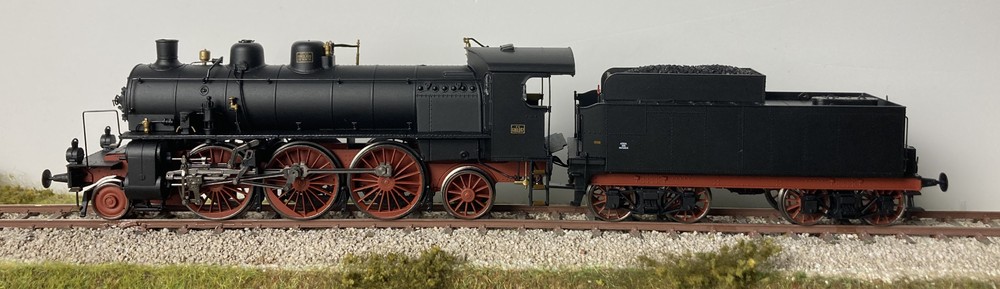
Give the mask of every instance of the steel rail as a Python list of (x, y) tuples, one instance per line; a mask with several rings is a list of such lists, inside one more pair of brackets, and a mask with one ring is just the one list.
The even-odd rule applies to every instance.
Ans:
[[(988, 222), (992, 220), (1000, 220), (1000, 211), (915, 211), (908, 213), (911, 218), (954, 219), (961, 219), (982, 220)], [(505, 212), (576, 214), (588, 214), (586, 207), (580, 206), (555, 205), (549, 206), (538, 206), (499, 204), (493, 207), (492, 212)], [(41, 213), (45, 214), (58, 213), (69, 213), (78, 211), (76, 206), (71, 204), (54, 204), (52, 205), (0, 205), (0, 213), (17, 213), (21, 214), (32, 213)], [(777, 211), (767, 208), (731, 208), (724, 207), (711, 209), (708, 215), (721, 216), (748, 217), (780, 217)], [(177, 212), (188, 211), (183, 206), (169, 206), (169, 210)], [(432, 211), (444, 211), (440, 205), (434, 205)], [(348, 206), (346, 211), (358, 211), (354, 206)], [(269, 206), (264, 205), (261, 211), (270, 211)]]
[(113, 221), (86, 219), (67, 220), (63, 219), (19, 219), (17, 220), (0, 220), (0, 226), (7, 228), (135, 228), (143, 230), (171, 229), (176, 230), (185, 230), (212, 229), (216, 230), (235, 229), (308, 229), (381, 228), (409, 229), (418, 228), (457, 228), (504, 229), (577, 230), (622, 231), (640, 232), (644, 231), (766, 234), (801, 234), (820, 235), (833, 234), (917, 236), (946, 237), (1000, 237), (1000, 228), (968, 227), (910, 226), (903, 225), (895, 226), (820, 225), (812, 226), (802, 226), (786, 224), (759, 224), (703, 223), (687, 224), (659, 222), (612, 222), (590, 221), (495, 219), (479, 220), (433, 219), (405, 219), (390, 221), (370, 219), (320, 219), (311, 221), (248, 219), (221, 221), (213, 221), (189, 219), (136, 219)]

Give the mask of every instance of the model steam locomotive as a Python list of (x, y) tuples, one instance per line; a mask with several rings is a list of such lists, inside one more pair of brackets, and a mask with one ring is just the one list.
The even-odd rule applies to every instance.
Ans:
[[(597, 218), (618, 222), (636, 214), (656, 215), (681, 222), (695, 222), (707, 215), (714, 188), (745, 194), (762, 194), (792, 223), (813, 224), (824, 218), (861, 220), (870, 224), (886, 225), (900, 219), (922, 187), (938, 185), (947, 190), (947, 178), (927, 179), (917, 175), (916, 150), (906, 144), (905, 107), (864, 93), (764, 92), (764, 75), (750, 69), (718, 65), (696, 66), (663, 65), (610, 69), (604, 72), (597, 90), (575, 94), (575, 130), (572, 139), (549, 133), (546, 119), (551, 107), (551, 94), (546, 105), (544, 93), (529, 93), (529, 79), (551, 80), (551, 76), (576, 74), (571, 48), (473, 47), (466, 38), (467, 65), (433, 66), (337, 65), (334, 48), (360, 49), (360, 45), (303, 40), (292, 44), (288, 65), (266, 65), (262, 45), (246, 39), (231, 46), (228, 62), (201, 50), (198, 62), (183, 64), (177, 58), (177, 40), (156, 40), (157, 61), (134, 66), (122, 91), (114, 100), (128, 129), (116, 136), (108, 126), (100, 139), (102, 149), (89, 154), (75, 138), (66, 153), (67, 173), (55, 175), (43, 171), (43, 184), (60, 181), (82, 195), (82, 215), (90, 205), (104, 219), (119, 219), (133, 211), (160, 210), (181, 204), (201, 218), (216, 220), (233, 218), (265, 202), (284, 218), (308, 220), (349, 204), (377, 219), (399, 219), (418, 209), (430, 209), (438, 193), (443, 209), (457, 218), (474, 219), (487, 215), (495, 202), (497, 182), (520, 182), (529, 192), (544, 190), (547, 205), (550, 188), (568, 188), (574, 191), (573, 205), (586, 204)], [(549, 180), (555, 165), (568, 167), (570, 185), (554, 185)], [(568, 146), (568, 158), (565, 162), (552, 154)]]

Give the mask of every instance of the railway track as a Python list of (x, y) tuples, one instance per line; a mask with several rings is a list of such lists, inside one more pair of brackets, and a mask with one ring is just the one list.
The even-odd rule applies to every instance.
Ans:
[[(1000, 211), (920, 211), (916, 212), (908, 212), (910, 218), (928, 218), (944, 220), (967, 219), (989, 223), (994, 220), (1000, 220)], [(537, 213), (560, 214), (587, 214), (586, 207), (566, 206), (558, 206), (498, 205), (493, 206), (492, 212)], [(52, 205), (0, 205), (0, 214), (16, 213), (21, 214), (58, 214), (78, 212), (76, 204), (54, 204)], [(779, 213), (771, 209), (763, 208), (712, 208), (708, 215), (721, 216), (748, 217), (779, 217)], [(185, 211), (183, 207), (171, 208), (175, 211)], [(433, 209), (437, 211), (441, 211), (440, 205), (435, 205)], [(261, 211), (270, 211), (268, 206), (264, 205)], [(350, 211), (355, 211), (350, 206)]]
[[(40, 205), (0, 205), (0, 214), (52, 214), (71, 213), (78, 212), (78, 206), (71, 204), (44, 204)], [(581, 214), (586, 213), (586, 208), (582, 207), (568, 206), (538, 206), (516, 205), (495, 205), (492, 210), (494, 212), (512, 212), (562, 214)], [(180, 205), (175, 207), (167, 207), (172, 211), (184, 211), (188, 210)], [(433, 206), (433, 211), (444, 211), (440, 205)], [(264, 205), (261, 211), (271, 211), (270, 206)], [(350, 211), (356, 211), (355, 207), (348, 207)], [(756, 209), (747, 209), (750, 210), (758, 210)]]
[[(561, 220), (558, 215), (563, 214), (584, 213), (585, 209), (580, 207), (560, 206), (537, 207), (518, 205), (497, 205), (494, 210), (500, 212), (547, 213), (556, 216), (551, 220), (519, 219), (493, 219), (471, 220), (445, 219), (403, 219), (392, 221), (369, 219), (320, 219), (308, 221), (298, 221), (282, 219), (241, 219), (222, 221), (211, 221), (196, 219), (134, 219), (114, 221), (95, 219), (28, 218), (0, 220), (0, 228), (135, 228), (141, 230), (169, 229), (184, 232), (190, 230), (263, 229), (297, 228), (302, 229), (346, 228), (392, 228), (403, 229), (426, 228), (476, 228), (481, 230), (498, 229), (510, 229), (517, 230), (536, 229), (557, 231), (568, 230), (590, 230), (596, 234), (605, 231), (628, 231), (638, 234), (643, 231), (743, 233), (757, 235), (796, 234), (807, 234), (823, 236), (853, 234), (865, 238), (880, 235), (891, 235), (903, 238), (909, 236), (954, 237), (974, 237), (983, 242), (989, 242), (988, 237), (1000, 237), (1000, 226), (992, 221), (1000, 218), (1000, 212), (956, 212), (934, 211), (914, 212), (911, 217), (918, 218), (932, 218), (945, 220), (968, 219), (984, 223), (987, 227), (939, 226), (919, 226), (907, 225), (885, 226), (829, 225), (802, 226), (787, 224), (712, 223), (708, 222), (689, 224), (645, 221), (623, 222), (611, 222), (580, 220)], [(75, 205), (0, 205), (0, 213), (13, 213), (34, 216), (40, 214), (56, 214), (65, 216), (76, 211)], [(741, 217), (751, 216), (760, 217), (777, 217), (776, 213), (769, 209), (720, 208), (712, 210), (711, 214)]]
[(392, 221), (386, 221), (371, 219), (323, 219), (307, 221), (260, 219), (247, 219), (222, 221), (158, 219), (145, 219), (110, 221), (91, 219), (16, 219), (0, 221), (0, 225), (9, 228), (103, 228), (117, 227), (121, 228), (190, 230), (205, 229), (223, 230), (228, 229), (276, 229), (287, 228), (310, 229), (347, 228), (391, 228), (402, 229), (427, 228), (527, 229), (562, 230), (633, 231), (742, 233), (755, 234), (836, 234), (918, 236), (949, 237), (1000, 237), (1000, 228), (992, 227), (962, 227), (916, 226), (901, 225), (897, 226), (824, 225), (802, 226), (783, 224), (694, 223), (690, 224), (659, 222), (616, 222), (553, 220), (491, 219), (483, 220), (427, 219), (404, 219)]

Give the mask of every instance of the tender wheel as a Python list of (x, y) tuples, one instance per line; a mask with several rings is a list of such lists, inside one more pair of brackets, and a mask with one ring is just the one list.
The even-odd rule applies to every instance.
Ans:
[[(589, 210), (598, 218), (602, 220), (616, 222), (624, 220), (628, 218), (632, 215), (631, 208), (634, 203), (634, 195), (625, 192), (625, 188), (593, 185), (589, 187), (587, 193), (587, 198), (589, 201)], [(619, 208), (611, 209), (607, 208), (607, 193), (610, 188), (615, 188), (621, 190), (622, 192)]]
[[(340, 178), (335, 174), (310, 174), (296, 176), (288, 191), (278, 188), (264, 188), (270, 206), (282, 216), (289, 219), (302, 220), (314, 219), (323, 215), (335, 204), (340, 188)], [(311, 169), (333, 169), (339, 167), (335, 159), (323, 149), (312, 143), (299, 142), (285, 145), (276, 151), (267, 166), (268, 169), (293, 169), (299, 173), (306, 172)], [(269, 185), (286, 186), (287, 178), (278, 177), (266, 180)]]
[[(887, 226), (893, 224), (902, 218), (905, 212), (907, 205), (905, 195), (903, 191), (895, 190), (877, 190), (873, 191), (861, 191), (862, 206), (865, 210), (861, 219), (863, 223), (879, 226)], [(884, 200), (881, 198), (889, 198)]]
[(446, 179), (442, 186), (442, 193), (445, 210), (455, 217), (463, 219), (476, 219), (488, 214), (494, 203), (495, 197), (495, 191), (493, 182), (481, 172), (474, 168), (464, 167), (453, 170)]
[[(676, 194), (667, 194), (671, 197), (669, 202), (666, 206), (666, 210), (670, 213), (666, 214), (672, 220), (683, 223), (694, 223), (699, 221), (705, 217), (710, 209), (712, 196), (709, 188), (678, 188)], [(694, 202), (689, 208), (683, 208), (683, 199), (685, 194), (691, 194)]]
[(94, 210), (99, 217), (109, 220), (115, 220), (120, 219), (127, 215), (131, 209), (131, 205), (130, 201), (125, 194), (121, 186), (113, 183), (108, 183), (94, 189), (94, 194), (92, 202)]
[(779, 197), (780, 191), (781, 190), (777, 190), (765, 189), (764, 196), (769, 205), (774, 209), (777, 210), (779, 209), (778, 204), (777, 198)]
[[(186, 205), (192, 212), (201, 218), (211, 220), (223, 220), (233, 218), (242, 215), (249, 206), (251, 198), (251, 187), (244, 185), (237, 186), (230, 183), (202, 187), (196, 201), (189, 200)], [(196, 148), (189, 153), (189, 158), (207, 158), (206, 163), (213, 167), (225, 167), (233, 152), (231, 148), (213, 145)], [(242, 158), (237, 158), (237, 163), (241, 162)]]
[[(823, 219), (829, 208), (830, 203), (828, 194), (825, 191), (817, 190), (782, 189), (779, 194), (779, 211), (781, 211), (783, 217), (791, 223), (803, 225), (814, 225)], [(808, 205), (806, 201), (817, 201), (817, 208), (813, 211), (805, 205)]]
[(383, 143), (370, 145), (357, 154), (352, 163), (351, 168), (366, 169), (375, 169), (376, 173), (351, 174), (351, 191), (350, 196), (360, 210), (371, 217), (385, 220), (402, 218), (415, 210), (423, 199), (426, 185), (426, 174), (424, 166), (411, 150), (396, 144)]

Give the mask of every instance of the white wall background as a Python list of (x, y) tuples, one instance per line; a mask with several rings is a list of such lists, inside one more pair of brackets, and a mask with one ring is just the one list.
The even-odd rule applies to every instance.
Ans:
[[(577, 77), (554, 78), (555, 130), (571, 134), (572, 91), (594, 89), (603, 70), (609, 67), (652, 64), (726, 64), (753, 68), (767, 75), (768, 90), (829, 91), (864, 91), (907, 105), (910, 122), (909, 143), (918, 148), (922, 173), (931, 177), (944, 170), (952, 179), (951, 191), (942, 194), (937, 188), (927, 189), (919, 204), (931, 209), (1000, 210), (996, 189), (1000, 160), (1000, 98), (997, 85), (1000, 79), (1000, 1), (710, 1), (630, 1), (622, 4), (609, 1), (55, 1), (6, 1), (0, 5), (0, 121), (0, 171), (37, 186), (39, 172), (45, 168), (60, 169), (65, 163), (63, 153), (71, 138), (81, 137), (80, 112), (86, 109), (111, 109), (111, 98), (118, 93), (133, 64), (151, 62), (155, 59), (153, 39), (179, 38), (181, 61), (195, 61), (200, 48), (211, 49), (215, 57), (227, 56), (229, 45), (241, 39), (254, 39), (263, 44), (270, 64), (288, 63), (287, 49), (294, 40), (310, 39), (343, 42), (362, 41), (362, 62), (369, 64), (462, 64), (466, 61), (460, 38), (470, 35), (491, 46), (510, 42), (520, 46), (572, 46), (577, 64)], [(89, 132), (93, 148), (103, 125), (114, 123), (112, 117), (94, 118)]]

